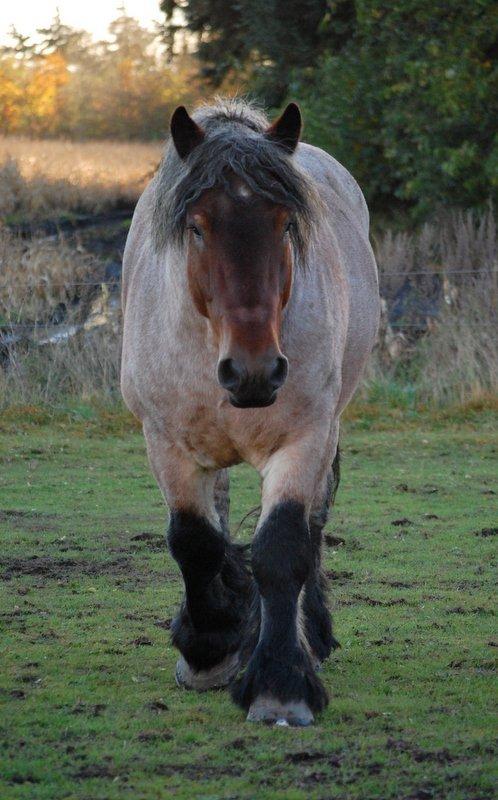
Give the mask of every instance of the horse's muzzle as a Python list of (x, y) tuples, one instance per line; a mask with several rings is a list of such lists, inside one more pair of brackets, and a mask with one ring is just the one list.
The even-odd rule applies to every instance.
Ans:
[(286, 380), (288, 372), (288, 362), (284, 356), (279, 356), (264, 364), (258, 371), (249, 372), (242, 362), (232, 358), (221, 359), (218, 366), (218, 380), (221, 386), (228, 391), (230, 403), (237, 408), (258, 408), (270, 406), (275, 402), (278, 390)]

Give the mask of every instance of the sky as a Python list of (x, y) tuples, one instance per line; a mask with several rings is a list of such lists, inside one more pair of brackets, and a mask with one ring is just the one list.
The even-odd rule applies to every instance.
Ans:
[[(47, 26), (54, 16), (58, 7), (63, 22), (76, 28), (81, 28), (90, 32), (95, 39), (107, 38), (107, 27), (111, 20), (117, 16), (117, 9), (122, 3), (118, 0), (0, 0), (0, 42), (5, 42), (8, 38), (9, 27), (13, 24), (24, 34), (35, 34), (37, 28)], [(127, 13), (137, 18), (145, 27), (151, 27), (153, 20), (160, 21), (162, 16), (159, 7), (159, 0), (125, 0), (124, 4)]]

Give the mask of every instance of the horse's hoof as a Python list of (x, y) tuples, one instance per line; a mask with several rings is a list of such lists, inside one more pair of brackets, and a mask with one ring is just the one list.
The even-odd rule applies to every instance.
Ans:
[(183, 656), (179, 658), (176, 665), (175, 678), (177, 685), (181, 688), (192, 689), (200, 692), (215, 688), (220, 688), (226, 686), (238, 672), (239, 666), (239, 656), (237, 652), (229, 655), (221, 662), (208, 670), (203, 670), (195, 671), (187, 662)]
[(279, 726), (285, 727), (290, 726), (308, 726), (314, 722), (314, 718), (312, 712), (304, 701), (290, 701), (283, 703), (270, 696), (266, 695), (257, 698), (250, 706), (247, 717), (247, 721), (256, 722), (273, 723)]

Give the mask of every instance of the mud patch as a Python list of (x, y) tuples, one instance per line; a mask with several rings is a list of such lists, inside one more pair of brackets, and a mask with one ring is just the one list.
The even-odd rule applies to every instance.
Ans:
[(351, 596), (356, 600), (365, 603), (370, 606), (374, 606), (389, 607), (399, 605), (404, 605), (409, 606), (415, 604), (408, 602), (405, 598), (400, 598), (388, 600), (382, 600), (374, 598), (367, 596), (359, 595), (355, 595)]
[(60, 525), (55, 522), (59, 515), (46, 513), (28, 512), (20, 510), (6, 509), (0, 509), (0, 523), (6, 523), (17, 530), (21, 530), (29, 532), (54, 532), (60, 529)]
[(459, 761), (463, 761), (467, 759), (452, 755), (446, 748), (431, 751), (422, 749), (411, 743), (402, 739), (398, 739), (388, 738), (386, 745), (386, 749), (400, 753), (405, 753), (412, 757), (413, 760), (418, 763), (436, 763), (440, 765), (445, 765)]
[(79, 702), (68, 712), (74, 715), (83, 715), (93, 717), (98, 717), (102, 715), (103, 711), (107, 708), (107, 704), (100, 703), (98, 704), (90, 704)]
[(346, 581), (352, 578), (355, 574), (351, 571), (342, 571), (328, 570), (325, 574), (327, 578), (337, 581), (342, 582)]
[(162, 551), (166, 552), (167, 549), (165, 536), (151, 532), (145, 531), (131, 537), (131, 546), (133, 550), (144, 549), (151, 551)]
[(152, 730), (146, 730), (138, 732), (137, 739), (141, 742), (148, 743), (161, 742), (168, 741), (173, 739), (173, 735), (170, 731)]
[(345, 544), (345, 539), (341, 537), (335, 535), (329, 534), (324, 534), (324, 541), (327, 547), (335, 547), (340, 546)]
[(90, 765), (81, 768), (78, 772), (74, 773), (73, 777), (77, 779), (112, 778), (116, 778), (117, 774), (115, 768), (109, 765), (90, 764)]
[(130, 642), (130, 644), (136, 647), (151, 646), (153, 646), (153, 641), (149, 638), (145, 636), (140, 636)]
[(245, 773), (242, 767), (226, 767), (210, 766), (203, 763), (201, 764), (192, 764), (188, 765), (180, 764), (167, 764), (155, 766), (152, 770), (154, 774), (162, 776), (169, 777), (176, 775), (181, 775), (188, 780), (195, 781), (202, 781), (219, 778), (226, 776), (233, 777), (239, 777)]
[(8, 581), (15, 577), (24, 575), (39, 576), (51, 579), (63, 579), (78, 575), (92, 576), (133, 574), (130, 559), (123, 558), (102, 562), (95, 561), (91, 562), (77, 559), (60, 559), (47, 556), (33, 556), (25, 558), (9, 557), (0, 557), (0, 580)]
[(146, 705), (146, 708), (154, 713), (159, 713), (170, 710), (169, 708), (162, 698), (152, 701)]
[(483, 537), (485, 538), (494, 536), (498, 535), (498, 527), (493, 527), (489, 528), (483, 528), (479, 531), (475, 532), (475, 536)]
[(40, 779), (32, 775), (25, 775), (15, 774), (9, 779), (8, 783), (16, 785), (25, 784), (25, 783), (36, 784), (40, 783)]

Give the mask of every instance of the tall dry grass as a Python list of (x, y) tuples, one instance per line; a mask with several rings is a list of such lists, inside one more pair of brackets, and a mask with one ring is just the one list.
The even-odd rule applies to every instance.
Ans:
[[(99, 263), (95, 257), (81, 249), (70, 245), (64, 238), (47, 237), (43, 238), (23, 239), (0, 224), (0, 323), (13, 325), (38, 323), (43, 324), (48, 322), (55, 309), (61, 304), (72, 305), (77, 293), (75, 284), (91, 281), (96, 277), (99, 271)], [(85, 297), (84, 286), (78, 288), (79, 298)]]
[(98, 142), (75, 142), (56, 140), (34, 140), (18, 137), (0, 137), (0, 220), (9, 218), (21, 222), (28, 222), (57, 217), (73, 212), (99, 213), (111, 207), (134, 203), (155, 170), (161, 158), (162, 145), (158, 143), (128, 143), (108, 141)]
[[(398, 399), (404, 402), (433, 404), (466, 403), (498, 394), (498, 234), (493, 208), (489, 207), (485, 213), (461, 212), (449, 213), (411, 233), (388, 231), (375, 239), (374, 246), (379, 267), (381, 296), (385, 299), (384, 308), (393, 308), (393, 304), (409, 281), (417, 312), (417, 324), (410, 315), (396, 328), (390, 326), (387, 313), (383, 315), (380, 339), (368, 366), (361, 392), (363, 399), (377, 397)], [(425, 330), (420, 329), (420, 308), (428, 309)]]
[[(386, 232), (374, 242), (379, 265), (385, 308), (390, 311), (407, 279), (416, 290), (415, 297), (427, 299), (430, 314), (425, 326), (409, 322), (394, 328), (386, 312), (378, 344), (370, 361), (360, 393), (361, 399), (402, 405), (464, 403), (498, 395), (498, 272), (496, 224), (491, 209), (483, 215), (451, 214), (412, 234)], [(114, 398), (119, 396), (120, 314), (118, 292), (97, 286), (76, 288), (72, 285), (98, 273), (98, 263), (85, 252), (73, 250), (66, 242), (54, 240), (22, 240), (0, 230), (0, 312), (3, 316), (3, 326), (4, 346), (0, 343), (0, 356), (5, 362), (0, 368), (0, 405), (43, 402), (58, 404), (66, 398)], [(4, 336), (18, 332), (17, 324), (28, 321), (39, 323), (32, 342), (27, 335), (6, 348)], [(59, 303), (67, 307), (63, 325), (52, 325), (51, 312)], [(78, 330), (72, 335), (53, 340), (54, 335), (73, 326)]]
[(69, 397), (117, 399), (119, 386), (120, 318), (119, 286), (112, 287), (98, 283), (103, 267), (94, 256), (69, 244), (63, 239), (47, 238), (24, 240), (0, 226), (0, 409), (12, 404), (52, 403), (57, 404)]

